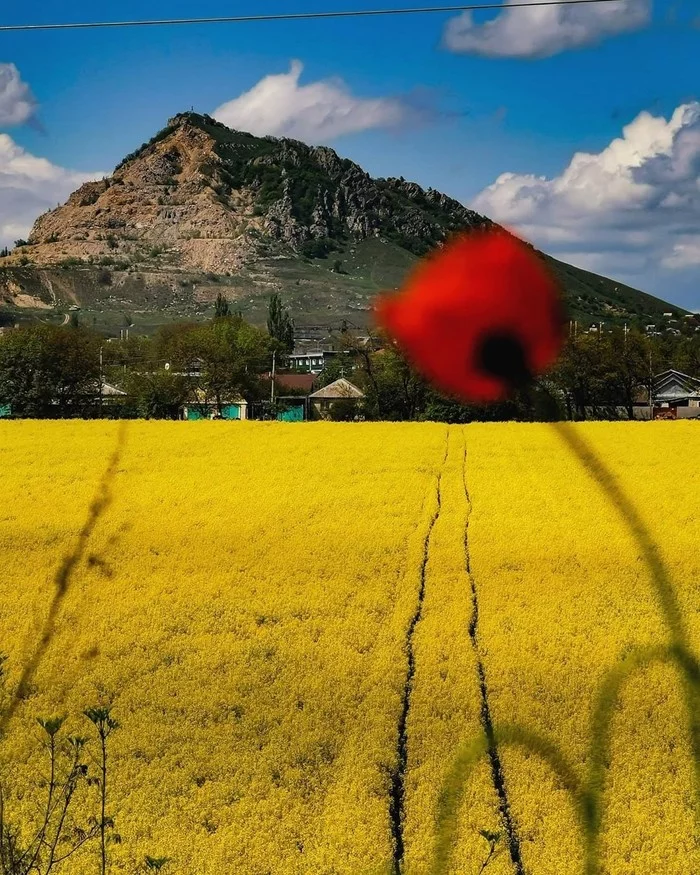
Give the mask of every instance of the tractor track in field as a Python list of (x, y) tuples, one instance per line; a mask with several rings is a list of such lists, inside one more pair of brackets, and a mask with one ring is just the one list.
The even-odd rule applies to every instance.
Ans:
[(397, 755), (397, 765), (392, 775), (389, 805), (389, 810), (394, 848), (392, 871), (393, 875), (401, 875), (403, 869), (405, 846), (404, 841), (405, 807), (405, 778), (408, 760), (408, 745), (407, 726), (415, 668), (415, 655), (413, 647), (414, 632), (421, 619), (425, 593), (426, 575), (431, 537), (441, 511), (441, 497), (442, 479), (449, 451), (449, 429), (446, 434), (444, 458), (436, 481), (437, 501), (423, 540), (423, 548), (419, 576), (419, 586), (415, 609), (406, 631), (405, 648), (407, 656), (407, 672), (403, 692), (401, 713), (398, 724)]
[(525, 875), (519, 837), (510, 806), (503, 768), (495, 738), (486, 673), (479, 645), (478, 629), (479, 621), (479, 600), (475, 579), (472, 571), (469, 541), (469, 527), (472, 509), (472, 505), (467, 482), (467, 446), (465, 437), (463, 464), (463, 483), (467, 512), (464, 534), (465, 569), (469, 583), (472, 606), (472, 616), (469, 623), (468, 632), (476, 661), (481, 703), (481, 723), (487, 742), (487, 749), (492, 781), (498, 798), (499, 812), (506, 835), (510, 857), (513, 865), (515, 875)]

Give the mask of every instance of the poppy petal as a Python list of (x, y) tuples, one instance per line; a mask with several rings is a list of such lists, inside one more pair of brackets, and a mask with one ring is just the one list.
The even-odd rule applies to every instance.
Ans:
[(376, 318), (398, 344), (416, 369), (443, 391), (466, 401), (495, 401), (503, 398), (551, 365), (558, 354), (563, 338), (561, 301), (556, 281), (539, 253), (503, 228), (494, 227), (460, 235), (419, 263), (397, 295), (379, 297)]

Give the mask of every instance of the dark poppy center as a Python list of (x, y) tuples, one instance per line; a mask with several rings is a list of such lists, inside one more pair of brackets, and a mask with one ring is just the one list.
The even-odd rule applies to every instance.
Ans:
[(477, 350), (477, 363), (482, 370), (492, 376), (502, 380), (514, 388), (522, 386), (531, 381), (532, 375), (528, 366), (524, 347), (521, 341), (513, 334), (494, 332), (484, 337)]

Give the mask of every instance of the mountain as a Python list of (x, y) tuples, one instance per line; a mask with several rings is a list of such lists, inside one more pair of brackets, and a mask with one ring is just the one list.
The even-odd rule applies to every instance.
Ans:
[[(401, 179), (372, 179), (361, 167), (327, 147), (310, 147), (296, 140), (254, 136), (228, 128), (208, 116), (186, 113), (175, 116), (153, 139), (125, 158), (110, 178), (84, 184), (61, 206), (38, 218), (27, 242), (0, 261), (0, 299), (9, 310), (44, 310), (44, 318), (59, 318), (68, 306), (81, 307), (99, 328), (133, 323), (148, 328), (171, 319), (203, 317), (220, 291), (252, 320), (262, 321), (269, 294), (280, 291), (300, 323), (337, 324), (342, 317), (366, 324), (374, 295), (381, 289), (396, 288), (418, 258), (457, 231), (492, 224), (489, 220), (441, 193)], [(644, 293), (544, 256), (561, 280), (573, 319), (619, 321), (651, 318), (677, 308)]]

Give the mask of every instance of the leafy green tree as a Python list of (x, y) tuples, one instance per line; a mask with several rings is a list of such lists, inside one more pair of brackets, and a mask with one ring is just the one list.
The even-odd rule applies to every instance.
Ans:
[(389, 345), (385, 349), (372, 354), (374, 379), (370, 381), (367, 390), (369, 408), (373, 405), (383, 418), (402, 420), (412, 420), (417, 418), (423, 413), (428, 391), (427, 383), (410, 365), (408, 361), (395, 346)]
[(652, 348), (649, 339), (636, 330), (625, 332), (617, 327), (609, 334), (604, 334), (600, 347), (605, 395), (614, 406), (624, 406), (629, 419), (633, 419), (635, 399), (640, 390), (644, 388), (648, 391), (650, 380), (650, 355)]
[(317, 377), (316, 384), (319, 388), (327, 386), (342, 377), (354, 381), (355, 362), (350, 355), (340, 354), (329, 359), (322, 372)]
[(624, 407), (628, 417), (633, 418), (635, 400), (641, 391), (649, 388), (650, 375), (665, 367), (670, 355), (662, 350), (657, 342), (636, 330), (625, 331), (616, 327), (602, 334), (583, 334), (567, 340), (557, 365), (552, 372), (552, 384), (564, 394), (569, 418), (584, 419), (592, 412), (595, 416), (608, 418), (617, 416), (617, 408)]
[(177, 419), (180, 410), (191, 395), (191, 380), (185, 376), (161, 369), (150, 371), (129, 372), (124, 386), (127, 393), (128, 403), (133, 415), (146, 419)]
[(105, 343), (103, 347), (103, 358), (105, 370), (110, 374), (110, 378), (117, 382), (119, 374), (132, 369), (136, 370), (154, 368), (161, 364), (157, 360), (158, 351), (154, 342), (150, 337), (134, 335), (118, 342)]
[(279, 294), (275, 293), (270, 299), (268, 311), (267, 326), (268, 334), (276, 342), (279, 349), (288, 354), (294, 351), (294, 321), (287, 310), (283, 305), (282, 300)]
[(487, 404), (467, 403), (438, 393), (431, 389), (428, 394), (422, 418), (426, 420), (454, 423), (516, 421), (558, 421), (565, 418), (563, 399), (560, 392), (546, 380), (541, 380), (501, 401)]
[(332, 422), (346, 422), (353, 421), (360, 413), (362, 409), (361, 406), (356, 399), (348, 398), (340, 398), (329, 405), (329, 416)]
[[(336, 370), (345, 370), (345, 375), (364, 392), (363, 414), (369, 418), (388, 420), (411, 420), (421, 418), (428, 393), (427, 383), (412, 367), (396, 346), (381, 335), (360, 337), (351, 332), (344, 319), (340, 333), (334, 337), (334, 344), (341, 353), (322, 375), (324, 384), (331, 382)], [(351, 367), (346, 370), (348, 362)]]
[(564, 394), (566, 401), (568, 419), (586, 419), (589, 408), (599, 408), (605, 395), (606, 373), (604, 358), (604, 349), (600, 336), (585, 333), (569, 339), (565, 345), (557, 365), (552, 372), (552, 379)]
[(693, 334), (682, 338), (677, 338), (670, 360), (670, 365), (679, 370), (692, 376), (700, 377), (700, 338), (697, 334)]
[(0, 402), (11, 405), (15, 415), (35, 417), (57, 417), (89, 415), (95, 409), (99, 391), (100, 370), (99, 359), (100, 337), (88, 329), (39, 324), (13, 331), (0, 336)]
[(221, 413), (223, 405), (230, 396), (255, 394), (257, 387), (257, 375), (269, 366), (270, 338), (266, 333), (247, 323), (238, 316), (228, 316), (208, 323), (183, 326), (168, 331), (157, 341), (161, 356), (171, 362), (171, 370), (189, 375), (190, 401), (205, 411), (212, 405)]
[[(335, 360), (341, 368), (346, 361), (351, 363), (353, 375), (351, 380), (366, 393), (365, 414), (372, 418), (382, 418), (384, 414), (381, 389), (377, 377), (377, 353), (390, 345), (389, 341), (381, 336), (359, 337), (350, 330), (347, 320), (343, 319), (341, 325), (340, 332), (333, 335), (333, 345), (341, 353)], [(324, 372), (323, 379), (324, 386), (333, 381), (329, 377), (333, 374)]]
[(215, 304), (214, 318), (216, 319), (228, 317), (230, 315), (230, 310), (228, 300), (222, 293), (218, 293)]

